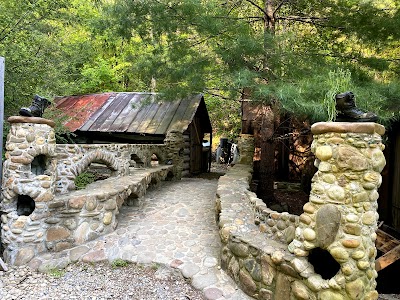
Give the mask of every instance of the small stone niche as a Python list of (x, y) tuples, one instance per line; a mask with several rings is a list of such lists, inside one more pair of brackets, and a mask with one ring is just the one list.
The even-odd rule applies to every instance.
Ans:
[(144, 163), (139, 157), (137, 154), (131, 154), (130, 159), (131, 160), (130, 164), (131, 166), (140, 168), (144, 167)]
[(45, 172), (47, 168), (48, 164), (48, 159), (46, 156), (46, 155), (41, 154), (35, 157), (34, 158), (31, 164), (31, 172), (35, 175), (43, 175)]
[(30, 197), (26, 195), (18, 195), (17, 202), (17, 214), (20, 216), (28, 216), (32, 214), (32, 213), (35, 209), (35, 201)]

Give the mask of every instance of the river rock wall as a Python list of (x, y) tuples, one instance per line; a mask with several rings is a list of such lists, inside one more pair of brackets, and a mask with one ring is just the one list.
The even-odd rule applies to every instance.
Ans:
[[(312, 179), (312, 188), (308, 203), (304, 205), (304, 213), (299, 216), (271, 211), (254, 193), (248, 192), (252, 169), (250, 165), (236, 165), (224, 176), (219, 179), (216, 206), (222, 244), (221, 255), (221, 265), (245, 292), (256, 299), (317, 299), (332, 300), (358, 299), (377, 300), (375, 261), (376, 253), (375, 243), (378, 216), (377, 211), (378, 189), (381, 183), (381, 172), (385, 164), (381, 137), (384, 133), (384, 127), (374, 123), (318, 123), (311, 126), (314, 137), (312, 149), (316, 156), (315, 166), (319, 169)], [(327, 252), (338, 265), (336, 273), (327, 278), (315, 271), (315, 267), (308, 258), (317, 249)], [(320, 264), (328, 263), (322, 260)]]

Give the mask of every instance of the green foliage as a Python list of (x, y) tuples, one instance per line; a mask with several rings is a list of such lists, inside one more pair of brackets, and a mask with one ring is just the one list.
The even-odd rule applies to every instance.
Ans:
[(335, 104), (336, 106), (335, 97), (336, 94), (348, 91), (352, 89), (351, 82), (351, 74), (349, 70), (338, 69), (335, 71), (328, 72), (327, 81), (329, 89), (325, 94), (323, 101), (324, 107), (326, 108), (328, 115), (327, 121), (334, 121), (336, 117), (337, 112), (336, 111)]
[(51, 268), (53, 269), (49, 269), (47, 272), (48, 275), (55, 278), (60, 278), (64, 276), (65, 274), (65, 270), (63, 269)]
[[(357, 97), (359, 107), (377, 112), (384, 123), (398, 118), (400, 59), (400, 6), (397, 0), (372, 1), (334, 0), (321, 1), (313, 0), (281, 1), (278, 7), (276, 1), (192, 0), (181, 1), (171, 0), (145, 1), (117, 0), (110, 1), (88, 0), (33, 1), (23, 0), (1, 0), (0, 5), (0, 56), (6, 57), (5, 116), (16, 114), (21, 106), (29, 105), (35, 92), (50, 98), (55, 96), (110, 91), (154, 91), (162, 93), (165, 99), (184, 97), (193, 93), (204, 93), (214, 127), (218, 133), (233, 137), (240, 131), (240, 102), (244, 90), (248, 91), (246, 98), (267, 103), (280, 100), (282, 109), (316, 120), (333, 120), (335, 115), (332, 96), (337, 91), (343, 92), (348, 83)], [(57, 127), (57, 137), (65, 137), (64, 129)], [(266, 18), (268, 11), (274, 11), (274, 20)]]
[(125, 267), (129, 265), (129, 262), (125, 260), (121, 259), (115, 259), (111, 264), (112, 268), (118, 268)]
[(95, 176), (93, 173), (87, 172), (83, 172), (81, 173), (75, 177), (74, 182), (76, 189), (83, 189), (89, 184), (94, 182), (95, 180)]

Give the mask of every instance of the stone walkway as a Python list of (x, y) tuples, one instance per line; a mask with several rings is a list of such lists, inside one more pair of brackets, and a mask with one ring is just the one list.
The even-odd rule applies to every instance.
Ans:
[(39, 269), (43, 270), (56, 265), (60, 267), (74, 261), (95, 262), (106, 260), (111, 262), (117, 259), (122, 259), (143, 264), (158, 263), (180, 269), (184, 277), (190, 279), (193, 286), (203, 291), (206, 299), (222, 299), (242, 300), (251, 299), (241, 291), (227, 274), (219, 268), (220, 241), (215, 218), (215, 197), (217, 185), (217, 179), (212, 180), (196, 178), (185, 178), (180, 181), (172, 182), (163, 182), (156, 188), (151, 189), (134, 207), (123, 206), (118, 217), (119, 223), (115, 232), (81, 246), (67, 250), (55, 255), (47, 254), (35, 261), (40, 263)]

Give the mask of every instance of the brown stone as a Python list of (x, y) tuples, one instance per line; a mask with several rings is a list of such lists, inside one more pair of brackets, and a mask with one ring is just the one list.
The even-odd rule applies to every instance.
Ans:
[(17, 266), (25, 265), (26, 264), (34, 257), (35, 253), (33, 249), (34, 248), (29, 247), (27, 248), (23, 248), (18, 250), (16, 256), (14, 264)]
[(79, 246), (70, 250), (70, 255), (69, 255), (71, 262), (75, 262), (77, 261), (85, 254), (90, 250), (87, 246)]
[(54, 249), (57, 252), (67, 249), (71, 248), (72, 246), (73, 245), (69, 242), (58, 242), (60, 243), (56, 243)]
[(107, 260), (103, 249), (99, 249), (101, 250), (98, 250), (88, 253), (82, 257), (82, 261), (87, 263), (92, 262), (99, 262)]
[(37, 202), (48, 202), (54, 199), (54, 196), (50, 191), (46, 191), (46, 192), (38, 196), (35, 200)]
[(361, 226), (357, 224), (351, 223), (350, 224), (346, 224), (343, 229), (345, 233), (353, 235), (360, 236), (361, 232)]
[(55, 126), (55, 122), (51, 120), (46, 119), (37, 117), (30, 117), (16, 116), (12, 116), (7, 119), (7, 121), (10, 123), (26, 123), (41, 124), (45, 124), (51, 126), (49, 127), (53, 127)]
[(382, 136), (385, 132), (385, 127), (379, 124), (371, 122), (319, 122), (315, 123), (311, 126), (311, 130), (314, 135), (316, 135), (333, 132), (338, 133), (363, 133), (372, 134), (377, 133)]
[(291, 286), (292, 287), (292, 291), (297, 300), (306, 300), (315, 299), (315, 297), (312, 297), (312, 293), (309, 291), (305, 285), (298, 281), (294, 281)]
[(303, 206), (304, 213), (305, 212), (311, 214), (312, 214), (316, 211), (316, 207), (312, 204), (308, 202)]
[(85, 203), (87, 198), (87, 197), (83, 195), (84, 196), (75, 197), (71, 199), (68, 201), (68, 205), (70, 208), (77, 209), (81, 209)]
[(245, 271), (244, 270), (240, 270), (239, 275), (239, 280), (243, 289), (247, 294), (252, 296), (256, 293), (257, 289), (257, 287), (251, 276)]
[(277, 276), (276, 287), (275, 289), (274, 300), (286, 300), (290, 299), (291, 289), (291, 284), (289, 278), (285, 275), (281, 273), (278, 273)]
[(356, 239), (346, 239), (342, 240), (342, 245), (347, 248), (356, 248), (360, 245), (360, 241)]
[(11, 162), (16, 163), (27, 165), (29, 165), (31, 162), (32, 161), (28, 158), (24, 157), (11, 157)]
[(307, 225), (311, 225), (310, 224), (312, 221), (311, 217), (306, 214), (302, 213), (304, 214), (301, 214), (299, 218), (300, 222), (301, 222)]
[(96, 208), (97, 204), (97, 203), (96, 199), (91, 197), (92, 198), (87, 198), (85, 205), (86, 210), (88, 211), (92, 211)]
[(261, 258), (261, 266), (262, 278), (262, 282), (267, 285), (271, 285), (275, 277), (276, 273), (276, 272), (275, 268), (272, 267), (272, 263), (273, 265), (271, 258), (267, 255), (262, 255)]
[(273, 300), (273, 292), (269, 290), (265, 289), (261, 288), (263, 289), (260, 289), (259, 294), (259, 298), (257, 299), (262, 300)]
[(64, 227), (56, 226), (48, 229), (46, 235), (46, 239), (48, 242), (66, 239), (67, 238), (70, 236), (70, 231)]

